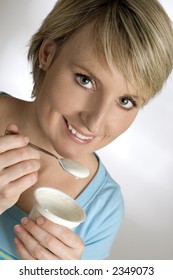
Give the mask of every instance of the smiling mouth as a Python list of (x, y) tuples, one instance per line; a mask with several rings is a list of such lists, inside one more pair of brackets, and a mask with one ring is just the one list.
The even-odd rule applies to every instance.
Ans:
[(96, 137), (92, 135), (91, 136), (82, 134), (82, 133), (78, 131), (64, 118), (64, 119), (66, 123), (67, 128), (71, 136), (75, 138), (75, 139), (81, 141), (79, 142), (88, 143), (90, 142)]
[(91, 141), (94, 137), (95, 136), (86, 136), (82, 134), (75, 130), (75, 129), (71, 124), (67, 123), (68, 130), (75, 136), (79, 139), (81, 140), (85, 140), (83, 141), (87, 140)]

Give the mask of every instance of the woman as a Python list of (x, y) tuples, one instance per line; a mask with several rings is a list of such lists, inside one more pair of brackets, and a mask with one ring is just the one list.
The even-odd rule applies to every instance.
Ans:
[[(120, 188), (117, 183), (113, 181), (95, 152), (110, 143), (129, 128), (140, 109), (161, 90), (173, 67), (173, 53), (172, 49), (173, 33), (170, 19), (156, 0), (143, 1), (128, 0), (124, 1), (96, 0), (77, 1), (73, 0), (60, 0), (44, 21), (37, 33), (33, 36), (30, 44), (28, 58), (32, 61), (34, 85), (32, 96), (36, 98), (31, 102), (15, 99), (3, 93), (0, 97), (0, 135), (0, 250), (2, 259), (105, 259), (108, 255), (123, 218), (123, 201)], [(35, 222), (26, 217), (32, 208), (34, 188), (45, 185), (59, 189), (76, 199), (83, 207), (87, 216), (86, 221), (72, 231), (60, 225), (56, 225), (42, 217)], [(90, 173), (87, 178), (77, 180), (63, 171), (54, 159), (28, 145), (29, 141), (47, 150), (60, 158), (68, 158), (79, 162), (88, 167)]]

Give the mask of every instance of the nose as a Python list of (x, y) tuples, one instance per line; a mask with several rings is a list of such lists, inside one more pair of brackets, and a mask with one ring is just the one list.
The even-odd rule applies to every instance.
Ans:
[(97, 102), (90, 104), (89, 108), (84, 112), (81, 113), (81, 117), (84, 124), (88, 131), (95, 135), (99, 134), (103, 134), (105, 133), (105, 129), (107, 125), (111, 118), (111, 107), (112, 103), (108, 102), (110, 101), (106, 99), (101, 99), (98, 101), (97, 99)]

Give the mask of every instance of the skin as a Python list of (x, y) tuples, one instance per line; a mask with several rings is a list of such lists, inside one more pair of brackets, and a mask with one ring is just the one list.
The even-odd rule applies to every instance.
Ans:
[[(86, 26), (66, 42), (58, 55), (55, 43), (47, 39), (43, 41), (39, 54), (40, 63), (44, 65), (43, 69), (45, 77), (37, 97), (34, 102), (27, 102), (8, 97), (1, 97), (0, 115), (4, 117), (0, 126), (1, 135), (0, 140), (0, 203), (2, 212), (15, 204), (26, 212), (30, 211), (32, 207), (32, 194), (34, 189), (41, 185), (49, 185), (61, 190), (75, 198), (84, 190), (97, 171), (98, 163), (93, 152), (107, 145), (128, 129), (134, 120), (140, 108), (140, 104), (136, 96), (135, 89), (124, 78), (116, 68), (109, 69), (98, 60), (90, 33), (90, 26)], [(80, 259), (84, 248), (84, 243), (80, 237), (72, 231), (60, 225), (56, 225), (41, 217), (35, 222), (28, 218), (24, 218), (19, 225), (14, 226), (16, 237), (14, 241), (17, 251), (22, 259)], [(90, 175), (87, 179), (76, 180), (62, 170), (55, 160), (27, 146), (28, 140), (46, 149), (60, 157), (65, 157), (76, 160), (86, 165), (90, 171)], [(68, 130), (67, 122), (81, 134), (92, 139), (82, 140), (75, 136)], [(6, 129), (15, 135), (3, 135)], [(137, 105), (133, 104), (132, 97)]]

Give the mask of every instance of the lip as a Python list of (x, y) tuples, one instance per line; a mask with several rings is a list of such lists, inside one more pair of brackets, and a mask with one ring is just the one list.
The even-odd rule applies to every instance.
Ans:
[(76, 136), (77, 135), (72, 134), (72, 133), (68, 128), (68, 121), (63, 117), (65, 125), (66, 131), (67, 134), (69, 138), (73, 141), (78, 144), (88, 144), (92, 142), (95, 137), (94, 135), (90, 134), (83, 133), (80, 129), (76, 129), (76, 128), (73, 124), (72, 126), (78, 133), (83, 135), (84, 136), (88, 137), (92, 137), (92, 139), (81, 139)]

